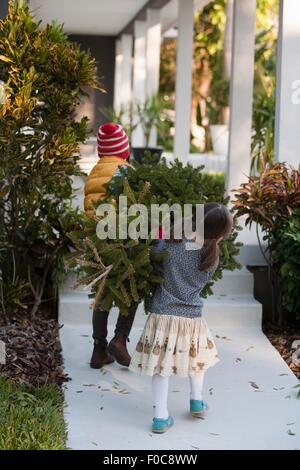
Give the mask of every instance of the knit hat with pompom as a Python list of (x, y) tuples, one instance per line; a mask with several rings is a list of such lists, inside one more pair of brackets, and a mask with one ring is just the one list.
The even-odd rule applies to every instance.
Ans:
[(121, 125), (113, 123), (105, 123), (99, 127), (97, 140), (98, 146), (98, 153), (99, 157), (104, 156), (117, 156), (123, 159), (129, 158), (130, 150), (128, 138), (124, 130)]

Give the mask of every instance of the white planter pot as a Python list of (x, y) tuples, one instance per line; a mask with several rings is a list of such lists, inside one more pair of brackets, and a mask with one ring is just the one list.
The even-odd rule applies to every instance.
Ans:
[(212, 144), (214, 153), (217, 154), (227, 155), (228, 150), (228, 146), (229, 136), (228, 127), (225, 125), (210, 125), (210, 129), (212, 140)]

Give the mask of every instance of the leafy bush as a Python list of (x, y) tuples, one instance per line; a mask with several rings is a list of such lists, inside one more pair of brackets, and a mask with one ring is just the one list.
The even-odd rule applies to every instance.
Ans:
[(72, 188), (72, 176), (79, 173), (77, 162), (79, 158), (79, 143), (85, 140), (87, 129), (87, 118), (76, 123), (74, 116), (76, 107), (84, 94), (83, 87), (88, 86), (100, 89), (96, 76), (95, 62), (89, 54), (81, 51), (78, 45), (70, 42), (60, 26), (54, 23), (42, 29), (30, 14), (28, 6), (10, 0), (8, 16), (0, 21), (0, 78), (5, 84), (5, 100), (0, 106), (0, 274), (0, 313), (8, 321), (16, 307), (29, 308), (34, 318), (40, 304), (45, 298), (53, 295), (50, 285), (56, 285), (63, 270), (63, 257), (69, 248), (70, 242), (67, 233), (78, 222), (78, 213), (71, 208)]
[(277, 270), (280, 281), (282, 300), (282, 304), (286, 310), (296, 316), (297, 319), (300, 319), (300, 209), (296, 209), (291, 216), (283, 217), (280, 224), (273, 233), (269, 241), (270, 250), (272, 254), (273, 263)]
[(251, 176), (239, 189), (235, 190), (235, 208), (237, 216), (246, 216), (246, 225), (256, 223), (261, 226), (263, 233), (263, 238), (268, 244), (268, 256), (263, 252), (271, 271), (275, 302), (273, 320), (282, 323), (285, 309), (299, 317), (299, 281), (299, 268), (300, 260), (299, 243), (300, 211), (300, 169), (296, 170), (283, 163), (274, 163), (266, 165), (260, 176)]

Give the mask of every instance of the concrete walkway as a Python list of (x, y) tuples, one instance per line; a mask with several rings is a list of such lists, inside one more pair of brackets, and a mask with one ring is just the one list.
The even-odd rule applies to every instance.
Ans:
[[(300, 449), (300, 401), (296, 397), (296, 378), (262, 332), (260, 327), (261, 307), (244, 290), (251, 288), (248, 273), (242, 272), (234, 279), (228, 275), (216, 289), (217, 295), (210, 298), (205, 307), (206, 318), (215, 336), (221, 362), (207, 372), (205, 383), (205, 398), (211, 407), (204, 420), (193, 420), (188, 414), (188, 381), (172, 377), (170, 384), (169, 412), (175, 417), (175, 426), (165, 435), (155, 435), (151, 433), (152, 412), (150, 378), (140, 377), (115, 364), (106, 367), (100, 371), (90, 369), (88, 364), (92, 348), (91, 331), (91, 312), (87, 307), (89, 301), (83, 292), (62, 293), (60, 303), (60, 317), (64, 326), (60, 332), (66, 370), (73, 380), (67, 384), (65, 395), (66, 402), (65, 415), (68, 428), (68, 446), (73, 449), (154, 449), (178, 449), (182, 450), (207, 449)], [(144, 321), (142, 307), (138, 312), (129, 347), (133, 351)], [(110, 331), (112, 336), (116, 312), (112, 312)], [(225, 295), (222, 290), (228, 290), (228, 282), (232, 286), (230, 295)]]

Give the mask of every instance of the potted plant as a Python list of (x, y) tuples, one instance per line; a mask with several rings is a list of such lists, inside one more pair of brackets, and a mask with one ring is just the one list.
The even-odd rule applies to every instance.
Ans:
[(133, 111), (131, 105), (127, 107), (122, 104), (118, 109), (112, 108), (114, 107), (109, 107), (101, 108), (102, 113), (108, 121), (117, 123), (121, 125), (126, 133), (130, 143), (131, 141), (132, 134), (138, 125), (133, 123)]
[(286, 318), (291, 315), (300, 318), (299, 288), (300, 284), (300, 239), (299, 235), (300, 223), (300, 169), (293, 168), (284, 163), (273, 163), (265, 165), (261, 175), (249, 177), (247, 182), (241, 185), (235, 192), (234, 208), (237, 216), (246, 216), (245, 226), (255, 223), (261, 227), (263, 234), (263, 239), (267, 244), (267, 251), (263, 250), (259, 237), (257, 237), (268, 267), (272, 288), (272, 321), (281, 325)]
[(168, 130), (168, 120), (169, 118), (166, 112), (166, 104), (160, 95), (154, 95), (146, 99), (144, 103), (137, 103), (134, 108), (133, 114), (136, 116), (136, 120), (142, 127), (144, 135), (145, 147), (133, 147), (132, 150), (134, 159), (141, 163), (143, 160), (146, 152), (152, 156), (156, 156), (157, 163), (159, 161), (164, 147), (158, 146), (150, 146), (150, 140), (152, 131), (156, 129), (158, 136), (162, 141)]

